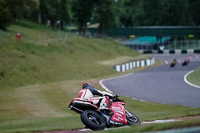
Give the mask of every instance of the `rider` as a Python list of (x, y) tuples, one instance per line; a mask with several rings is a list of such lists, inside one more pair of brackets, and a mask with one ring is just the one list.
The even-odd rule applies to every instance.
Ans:
[[(79, 93), (79, 98), (81, 98), (91, 101), (95, 104), (100, 104), (99, 110), (109, 110), (108, 105), (109, 101), (105, 99), (107, 98), (104, 96), (109, 96), (113, 97), (115, 95), (110, 94), (110, 93), (103, 91), (96, 90), (91, 83), (85, 83), (82, 85), (82, 89)], [(94, 99), (94, 95), (97, 95), (102, 97), (95, 97)]]
[(177, 63), (176, 58), (173, 60), (174, 65), (175, 64)]

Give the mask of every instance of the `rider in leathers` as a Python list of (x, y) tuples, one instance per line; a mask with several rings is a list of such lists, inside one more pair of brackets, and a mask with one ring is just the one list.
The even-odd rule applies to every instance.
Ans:
[[(100, 105), (99, 109), (102, 110), (109, 110), (105, 95), (113, 97), (114, 95), (111, 94), (107, 92), (103, 91), (96, 90), (91, 83), (85, 83), (82, 85), (82, 89), (79, 93), (79, 98), (81, 98), (91, 101), (95, 104), (100, 104)], [(94, 95), (97, 95), (101, 97), (94, 97)]]

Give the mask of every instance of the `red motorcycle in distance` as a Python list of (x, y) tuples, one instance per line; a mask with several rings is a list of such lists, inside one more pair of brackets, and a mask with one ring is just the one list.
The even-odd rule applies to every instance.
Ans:
[(182, 64), (182, 66), (187, 66), (189, 63), (189, 58), (186, 58)]
[(85, 100), (80, 98), (74, 98), (69, 105), (69, 109), (74, 111), (80, 114), (82, 122), (86, 127), (91, 129), (92, 130), (104, 130), (106, 126), (108, 128), (112, 127), (116, 127), (130, 125), (135, 124), (139, 125), (140, 123), (140, 121), (138, 117), (134, 114), (126, 110), (125, 109), (125, 103), (123, 100), (119, 99), (117, 95), (113, 96), (115, 97), (105, 96), (109, 103), (109, 110), (100, 111), (98, 108), (99, 108), (99, 105), (94, 104), (92, 101)]

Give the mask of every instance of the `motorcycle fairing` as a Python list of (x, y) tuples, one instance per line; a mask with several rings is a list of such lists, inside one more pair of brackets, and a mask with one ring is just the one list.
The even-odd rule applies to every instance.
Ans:
[(113, 115), (111, 118), (110, 124), (111, 123), (112, 124), (113, 123), (119, 125), (123, 124), (127, 124), (127, 120), (124, 106), (125, 103), (123, 102), (113, 102), (109, 108), (112, 110), (114, 114)]
[(70, 109), (78, 113), (81, 113), (85, 110), (95, 110), (99, 107), (98, 106), (94, 104), (90, 101), (80, 98), (74, 98), (69, 105), (69, 109)]

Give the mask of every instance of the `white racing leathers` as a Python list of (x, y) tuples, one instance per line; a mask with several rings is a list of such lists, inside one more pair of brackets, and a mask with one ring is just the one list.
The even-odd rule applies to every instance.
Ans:
[[(79, 93), (79, 98), (81, 98), (92, 102), (97, 105), (99, 104), (100, 105), (99, 107), (100, 111), (102, 109), (107, 109), (106, 97), (104, 96), (111, 96), (112, 98), (113, 94), (103, 91), (101, 91), (94, 89), (82, 89)], [(94, 97), (94, 95), (97, 95), (102, 97)]]

